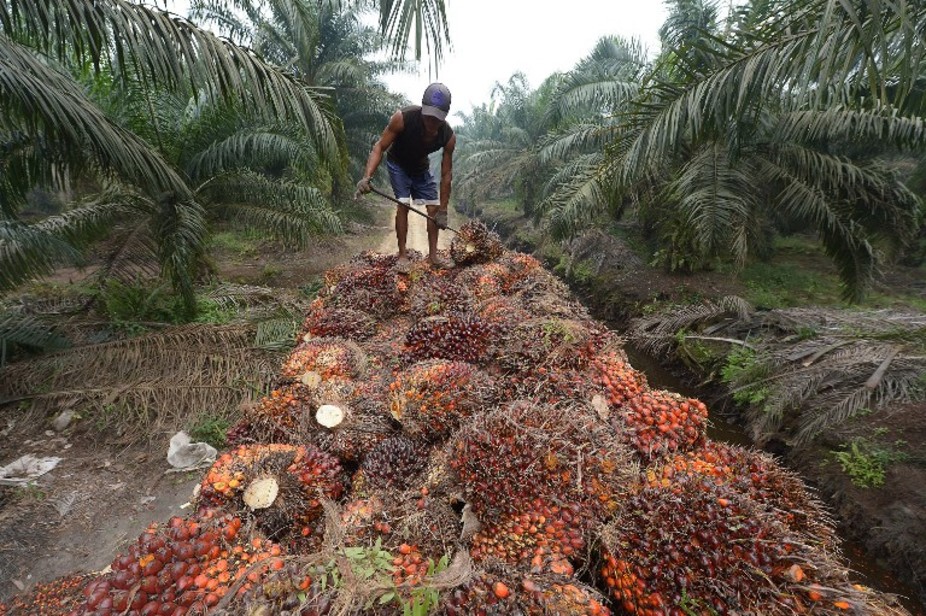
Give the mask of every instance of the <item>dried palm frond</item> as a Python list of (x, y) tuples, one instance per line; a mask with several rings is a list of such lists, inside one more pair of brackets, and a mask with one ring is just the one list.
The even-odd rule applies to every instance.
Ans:
[(118, 425), (131, 424), (133, 428), (151, 428), (155, 426), (177, 426), (176, 421), (192, 412), (207, 409), (219, 415), (228, 413), (255, 392), (267, 391), (276, 377), (281, 355), (252, 347), (255, 331), (254, 325), (196, 325), (180, 327), (127, 340), (79, 346), (35, 359), (17, 362), (0, 370), (0, 404), (30, 400), (37, 411), (67, 407), (83, 410), (107, 424), (113, 419)]
[(724, 379), (734, 397), (750, 398), (752, 404), (746, 415), (754, 438), (761, 442), (780, 432), (797, 445), (805, 445), (823, 431), (838, 425), (865, 410), (876, 410), (892, 403), (919, 400), (926, 395), (921, 375), (926, 372), (926, 354), (924, 350), (926, 315), (885, 310), (867, 312), (816, 308), (797, 308), (750, 313), (742, 302), (731, 302), (727, 312), (720, 305), (709, 303), (649, 316), (635, 321), (631, 327), (630, 338), (649, 353), (664, 353), (676, 348), (679, 333), (686, 332), (686, 337), (737, 343), (750, 354), (744, 360), (751, 369), (724, 373)]
[(662, 312), (634, 320), (628, 331), (629, 339), (648, 354), (659, 355), (666, 353), (674, 347), (678, 332), (690, 330), (706, 325), (720, 322), (729, 323), (741, 322), (750, 316), (753, 310), (746, 300), (735, 296), (727, 296), (716, 302), (708, 301), (697, 305), (674, 308), (670, 311)]

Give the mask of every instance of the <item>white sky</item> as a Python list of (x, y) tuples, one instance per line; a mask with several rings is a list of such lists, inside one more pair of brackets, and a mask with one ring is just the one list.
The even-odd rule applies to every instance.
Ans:
[[(639, 39), (651, 56), (658, 52), (658, 30), (667, 14), (660, 0), (571, 0), (567, 2), (546, 2), (535, 0), (446, 0), (452, 48), (436, 75), (429, 71), (427, 59), (423, 59), (418, 74), (393, 75), (385, 79), (389, 88), (418, 104), (425, 87), (432, 81), (443, 81), (453, 93), (451, 115), (457, 111), (469, 112), (473, 106), (488, 102), (495, 82), (506, 83), (513, 73), (519, 70), (525, 74), (531, 88), (538, 88), (544, 79), (554, 72), (569, 70), (582, 58), (589, 54), (600, 37), (610, 35)], [(181, 15), (187, 14), (188, 0), (153, 0)], [(449, 116), (453, 125), (459, 121)]]

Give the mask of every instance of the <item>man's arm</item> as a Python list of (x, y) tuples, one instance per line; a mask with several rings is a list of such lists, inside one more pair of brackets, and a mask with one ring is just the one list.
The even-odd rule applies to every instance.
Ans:
[(365, 167), (364, 179), (368, 180), (372, 177), (382, 160), (384, 154), (396, 139), (404, 130), (404, 123), (403, 116), (401, 111), (396, 111), (391, 117), (379, 140), (374, 144)]
[(443, 148), (443, 152), (441, 166), (440, 191), (440, 209), (446, 211), (448, 207), (452, 186), (452, 181), (453, 153), (455, 148), (456, 138), (454, 133)]

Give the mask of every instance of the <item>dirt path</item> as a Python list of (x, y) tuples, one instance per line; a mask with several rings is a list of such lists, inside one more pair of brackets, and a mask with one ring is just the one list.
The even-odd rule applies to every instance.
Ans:
[[(428, 251), (427, 228), (427, 219), (410, 211), (409, 216), (409, 227), (407, 241), (407, 249), (416, 250), (426, 255)], [(394, 233), (386, 234), (376, 251), (381, 253), (390, 254), (397, 250), (396, 239)], [(439, 234), (438, 243), (438, 249), (448, 249), (454, 233), (447, 231), (443, 231)], [(458, 213), (451, 208), (449, 212), (448, 221), (450, 227), (457, 228), (465, 221)], [(394, 211), (391, 205), (378, 206), (393, 211)], [(392, 216), (389, 216), (391, 222)]]

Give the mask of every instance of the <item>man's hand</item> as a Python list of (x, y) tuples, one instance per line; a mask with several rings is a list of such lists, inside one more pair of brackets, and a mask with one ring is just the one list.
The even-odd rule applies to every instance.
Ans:
[(446, 229), (448, 225), (448, 213), (446, 209), (440, 209), (435, 212), (434, 219), (436, 224), (439, 229)]
[(372, 191), (371, 178), (365, 177), (358, 181), (356, 186), (356, 190), (354, 194), (354, 199), (358, 199), (361, 195), (366, 194)]

